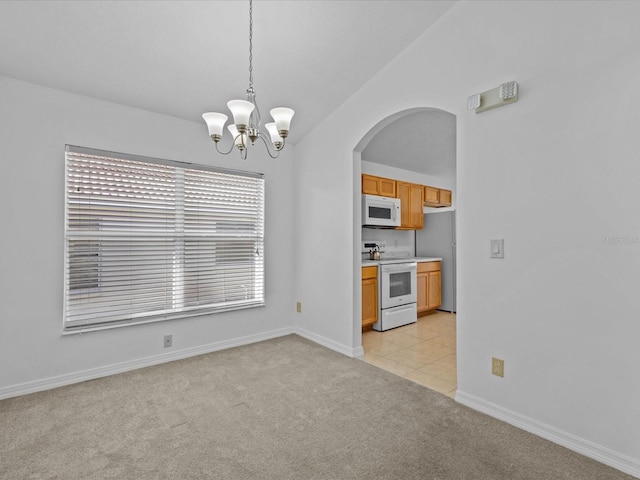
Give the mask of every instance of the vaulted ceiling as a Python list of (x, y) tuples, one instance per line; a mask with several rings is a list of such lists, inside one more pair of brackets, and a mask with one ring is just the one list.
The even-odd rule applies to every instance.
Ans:
[(443, 178), (455, 179), (456, 173), (456, 118), (453, 114), (437, 109), (424, 109), (424, 110), (401, 117), (388, 125), (375, 135), (362, 152), (362, 160), (391, 166), (405, 170), (431, 175)]
[[(248, 84), (248, 0), (218, 1), (57, 1), (22, 1), (0, 0), (0, 75), (198, 122), (205, 111), (227, 111), (226, 102), (234, 98), (243, 98)], [(253, 73), (258, 102), (264, 118), (274, 106), (288, 106), (296, 110), (290, 140), (295, 143), (357, 90), (379, 70), (442, 16), (456, 2), (450, 1), (318, 1), (255, 0), (253, 8)]]

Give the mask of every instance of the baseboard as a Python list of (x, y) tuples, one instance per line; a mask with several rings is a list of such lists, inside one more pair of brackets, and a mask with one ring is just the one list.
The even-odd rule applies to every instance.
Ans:
[(66, 374), (7, 387), (0, 388), (0, 400), (3, 399), (37, 392), (94, 379), (155, 365), (191, 357), (216, 351), (258, 342), (296, 333), (293, 328), (285, 328), (208, 344), (196, 347), (179, 350), (96, 368)]
[(456, 401), (464, 405), (498, 419), (588, 457), (640, 479), (640, 461), (587, 440), (507, 409), (477, 397), (458, 390), (455, 397)]
[(319, 335), (299, 327), (295, 327), (293, 333), (321, 345), (350, 357), (362, 357), (364, 354), (362, 347), (352, 348), (338, 343), (325, 337)]

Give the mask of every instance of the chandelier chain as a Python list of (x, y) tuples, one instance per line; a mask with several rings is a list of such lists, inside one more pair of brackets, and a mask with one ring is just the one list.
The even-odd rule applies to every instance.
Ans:
[(252, 10), (252, 6), (253, 0), (250, 0), (249, 4), (249, 63), (249, 86), (252, 91), (253, 89), (253, 76), (252, 55), (252, 33), (253, 27)]

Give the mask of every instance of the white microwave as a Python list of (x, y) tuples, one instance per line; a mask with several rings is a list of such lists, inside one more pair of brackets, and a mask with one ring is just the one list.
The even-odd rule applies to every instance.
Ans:
[(400, 199), (373, 195), (362, 195), (362, 226), (389, 227), (397, 227), (401, 225), (400, 206)]

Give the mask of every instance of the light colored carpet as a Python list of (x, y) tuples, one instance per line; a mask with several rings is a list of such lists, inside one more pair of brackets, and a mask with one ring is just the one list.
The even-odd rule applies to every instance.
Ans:
[(540, 480), (629, 479), (633, 478), (537, 437), (455, 403), (452, 399), (355, 359), (351, 359), (293, 335), (30, 395), (0, 401), (0, 479), (33, 479), (181, 479), (297, 479), (409, 479)]

